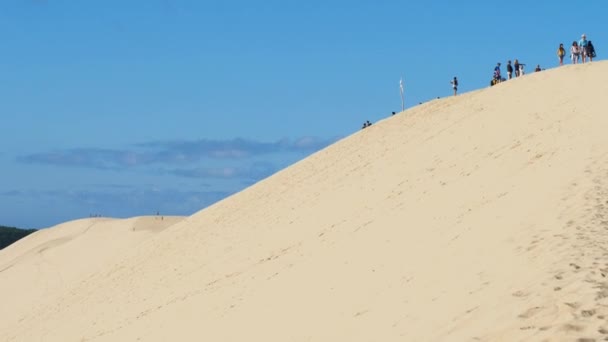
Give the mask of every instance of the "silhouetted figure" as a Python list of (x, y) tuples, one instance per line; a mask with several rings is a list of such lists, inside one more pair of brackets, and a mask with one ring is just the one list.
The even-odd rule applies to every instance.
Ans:
[(457, 95), (458, 81), (457, 77), (455, 76), (452, 81), (449, 82), (453, 85), (452, 86), (454, 92), (454, 96), (456, 96)]
[(589, 60), (592, 61), (596, 56), (596, 52), (594, 47), (591, 41), (589, 39), (587, 47)]

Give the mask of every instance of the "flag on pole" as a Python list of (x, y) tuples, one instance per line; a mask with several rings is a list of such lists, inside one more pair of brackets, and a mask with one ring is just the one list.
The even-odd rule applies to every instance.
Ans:
[(402, 77), (400, 80), (400, 93), (401, 97), (402, 111), (404, 111), (404, 87)]

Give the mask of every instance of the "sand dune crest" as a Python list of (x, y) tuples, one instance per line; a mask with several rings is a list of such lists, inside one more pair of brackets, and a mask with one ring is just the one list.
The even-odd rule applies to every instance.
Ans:
[[(608, 336), (608, 117), (608, 87), (603, 76), (608, 74), (608, 62), (595, 62), (532, 74), (489, 88), (420, 105), (358, 132), (239, 193), (172, 225), (148, 219), (100, 222), (82, 234), (89, 221), (79, 222), (70, 234), (48, 232), (39, 242), (34, 234), (0, 255), (0, 266), (13, 265), (0, 273), (0, 292), (9, 305), (2, 307), (0, 339), (11, 341), (49, 340), (58, 341), (150, 341), (183, 340), (243, 341), (600, 341)], [(95, 244), (102, 240), (117, 249), (114, 258), (97, 257)], [(73, 270), (59, 281), (53, 270)], [(58, 261), (52, 265), (37, 255)], [(134, 238), (139, 234), (151, 234), (144, 239)]]

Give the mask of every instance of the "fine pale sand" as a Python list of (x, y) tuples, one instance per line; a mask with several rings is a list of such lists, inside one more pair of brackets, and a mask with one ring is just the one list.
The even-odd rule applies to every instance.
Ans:
[(102, 271), (118, 260), (123, 252), (137, 247), (137, 245), (153, 235), (155, 231), (159, 231), (184, 219), (180, 217), (157, 217), (151, 216), (120, 220), (104, 218), (83, 219), (65, 223), (49, 229), (41, 230), (29, 235), (8, 248), (0, 250), (0, 297), (2, 301), (0, 308), (0, 331), (4, 331), (35, 308), (54, 303), (69, 290), (89, 277)]
[(599, 341), (608, 336), (608, 89), (606, 61), (534, 73), (487, 89), (426, 103), (366, 128), (259, 183), (185, 219), (176, 218), (160, 227), (154, 217), (125, 220), (80, 220), (36, 233), (0, 252), (0, 341), (527, 341)]

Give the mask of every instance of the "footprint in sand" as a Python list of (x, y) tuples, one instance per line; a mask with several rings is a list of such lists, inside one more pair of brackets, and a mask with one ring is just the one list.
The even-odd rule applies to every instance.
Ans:
[(517, 291), (511, 294), (515, 297), (519, 297), (518, 298), (529, 296), (527, 295), (529, 294), (523, 291), (519, 290), (520, 291)]
[(570, 266), (574, 267), (575, 270), (579, 270), (581, 267), (578, 265), (574, 263), (570, 263)]
[(566, 331), (574, 331), (579, 332), (585, 329), (584, 328), (584, 327), (578, 325), (570, 324), (566, 324), (561, 328)]
[(569, 303), (571, 302), (568, 302), (564, 303), (564, 304), (574, 309), (578, 309), (580, 306), (580, 304), (575, 302)]
[(519, 315), (518, 316), (518, 317), (526, 319), (531, 317), (535, 315), (539, 312), (543, 310), (543, 307), (534, 307), (527, 310), (523, 313)]
[(590, 317), (596, 314), (596, 310), (592, 309), (590, 310), (583, 310), (581, 311), (581, 315), (584, 317)]

